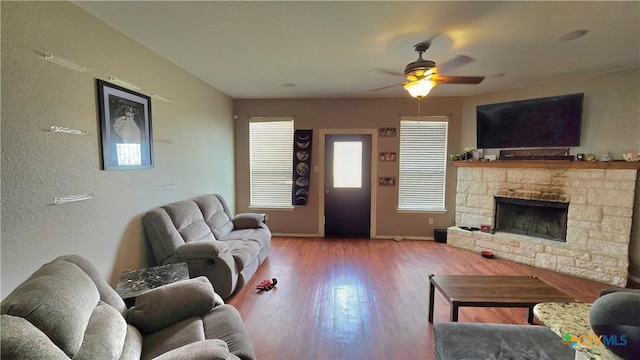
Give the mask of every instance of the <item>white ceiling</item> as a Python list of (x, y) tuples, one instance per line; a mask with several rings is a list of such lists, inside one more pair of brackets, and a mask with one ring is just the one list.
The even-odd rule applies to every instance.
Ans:
[[(401, 79), (372, 69), (385, 69), (402, 73), (406, 64), (418, 59), (412, 45), (435, 36), (431, 47), (424, 56), (440, 65), (463, 54), (476, 60), (444, 75), (469, 76), (488, 76), (480, 85), (438, 85), (429, 96), (464, 96), (507, 89), (551, 80), (640, 67), (640, 1), (566, 2), (519, 2), (327, 1), (170, 1), (76, 1), (77, 5), (235, 99), (365, 97), (394, 97), (409, 96), (400, 86), (378, 91), (369, 90), (402, 82)], [(587, 35), (572, 41), (558, 41), (560, 35), (579, 29), (588, 29)]]

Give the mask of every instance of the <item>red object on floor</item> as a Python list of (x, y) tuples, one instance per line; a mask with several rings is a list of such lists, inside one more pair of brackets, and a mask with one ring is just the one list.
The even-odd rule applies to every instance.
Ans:
[(494, 256), (494, 254), (490, 251), (483, 250), (482, 252), (481, 250), (481, 255), (486, 258), (493, 258)]
[(269, 291), (275, 287), (277, 283), (277, 279), (276, 278), (272, 278), (271, 280), (264, 280), (255, 288), (257, 289), (261, 292), (262, 291)]

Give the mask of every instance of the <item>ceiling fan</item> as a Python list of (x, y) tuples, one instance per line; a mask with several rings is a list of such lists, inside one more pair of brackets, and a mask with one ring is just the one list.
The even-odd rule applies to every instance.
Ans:
[(376, 91), (401, 85), (414, 97), (421, 98), (429, 94), (432, 88), (439, 84), (479, 84), (484, 80), (485, 76), (445, 76), (440, 74), (440, 71), (448, 72), (475, 60), (467, 56), (462, 55), (445, 63), (438, 67), (434, 61), (423, 59), (422, 55), (431, 45), (431, 39), (414, 45), (414, 49), (419, 55), (418, 59), (406, 65), (404, 73), (399, 73), (383, 69), (374, 69), (388, 74), (404, 77), (406, 82), (374, 89), (371, 91)]

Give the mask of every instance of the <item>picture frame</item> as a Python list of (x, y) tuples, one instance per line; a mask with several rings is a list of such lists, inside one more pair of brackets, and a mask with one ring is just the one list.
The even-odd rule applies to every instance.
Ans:
[(381, 186), (395, 186), (396, 182), (396, 178), (394, 177), (379, 177), (378, 185)]
[(396, 161), (396, 153), (394, 152), (380, 152), (379, 155), (379, 160), (382, 161)]
[(102, 154), (102, 170), (125, 170), (154, 168), (153, 155), (151, 98), (147, 96), (113, 84), (97, 79), (98, 101)]
[(396, 128), (379, 128), (379, 136), (382, 137), (395, 137), (396, 135)]

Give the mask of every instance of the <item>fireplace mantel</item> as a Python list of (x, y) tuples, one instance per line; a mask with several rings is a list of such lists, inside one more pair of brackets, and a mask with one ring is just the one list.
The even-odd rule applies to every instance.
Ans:
[(598, 161), (580, 161), (558, 160), (496, 160), (494, 161), (452, 161), (451, 163), (457, 167), (491, 167), (514, 168), (541, 168), (564, 169), (640, 169), (640, 161), (610, 161), (606, 162)]

